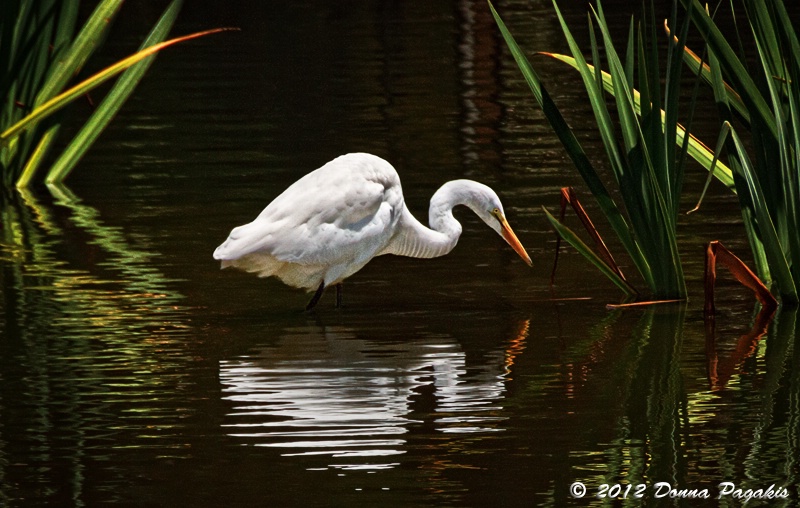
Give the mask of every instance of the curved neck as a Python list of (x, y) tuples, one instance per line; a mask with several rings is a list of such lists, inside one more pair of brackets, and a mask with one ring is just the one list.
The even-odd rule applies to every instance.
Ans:
[(429, 220), (430, 228), (426, 227), (413, 216), (408, 209), (404, 206), (395, 234), (384, 253), (423, 258), (439, 257), (447, 254), (455, 248), (462, 231), (462, 226), (453, 216), (452, 209), (458, 205), (465, 205), (477, 212), (477, 201), (473, 187), (481, 184), (465, 180), (448, 181), (431, 198), (429, 210)]

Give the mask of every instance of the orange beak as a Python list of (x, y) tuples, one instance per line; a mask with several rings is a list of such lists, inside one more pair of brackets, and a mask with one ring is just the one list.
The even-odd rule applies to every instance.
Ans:
[(497, 217), (501, 225), (501, 235), (511, 247), (529, 266), (532, 266), (532, 261), (530, 257), (507, 222), (505, 218), (502, 214), (498, 213)]

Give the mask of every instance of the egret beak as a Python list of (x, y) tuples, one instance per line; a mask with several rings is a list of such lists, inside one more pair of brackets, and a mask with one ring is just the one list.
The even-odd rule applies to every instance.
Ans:
[(504, 239), (519, 256), (530, 266), (532, 266), (532, 260), (509, 225), (504, 216), (499, 212), (496, 216), (501, 226), (501, 235)]

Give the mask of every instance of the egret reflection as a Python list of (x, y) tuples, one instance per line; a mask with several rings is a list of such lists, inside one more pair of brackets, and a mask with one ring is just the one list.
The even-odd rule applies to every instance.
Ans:
[[(234, 403), (223, 424), (228, 435), (247, 445), (277, 448), (283, 456), (326, 456), (332, 459), (350, 458), (347, 464), (332, 463), (328, 467), (381, 469), (395, 466), (411, 444), (414, 428), (424, 426), (443, 433), (481, 433), (502, 431), (505, 418), (501, 402), (506, 393), (507, 353), (502, 347), (488, 353), (490, 357), (478, 365), (467, 367), (467, 355), (455, 337), (439, 335), (415, 336), (402, 341), (360, 338), (353, 329), (330, 327), (310, 327), (285, 332), (276, 343), (259, 348), (246, 356), (220, 361), (220, 376), (224, 399)], [(525, 338), (515, 337), (508, 343), (515, 345)], [(527, 335), (527, 326), (519, 328)]]

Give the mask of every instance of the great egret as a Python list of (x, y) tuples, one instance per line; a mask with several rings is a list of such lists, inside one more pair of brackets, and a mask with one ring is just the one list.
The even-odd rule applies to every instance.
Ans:
[(430, 229), (421, 224), (405, 206), (399, 177), (395, 169), (382, 158), (367, 153), (353, 153), (338, 157), (298, 180), (270, 203), (253, 222), (233, 229), (226, 241), (215, 250), (213, 256), (225, 268), (231, 266), (266, 277), (275, 276), (288, 285), (316, 292), (305, 309), (310, 310), (316, 305), (326, 287), (335, 284), (337, 288), (337, 307), (340, 303), (341, 282), (362, 268), (374, 257), (387, 254), (424, 258), (443, 256), (454, 248), (462, 231), (461, 224), (453, 217), (452, 210), (456, 205), (466, 205), (503, 238), (530, 267), (533, 263), (506, 220), (501, 202), (495, 192), (487, 186), (470, 180), (456, 180), (445, 183), (431, 198), (429, 212)]

